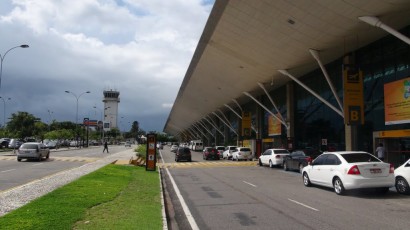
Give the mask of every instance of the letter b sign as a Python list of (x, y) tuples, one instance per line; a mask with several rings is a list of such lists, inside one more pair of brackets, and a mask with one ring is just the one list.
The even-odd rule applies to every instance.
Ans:
[(351, 125), (357, 125), (362, 124), (362, 118), (361, 107), (359, 106), (349, 106), (349, 113), (348, 124)]

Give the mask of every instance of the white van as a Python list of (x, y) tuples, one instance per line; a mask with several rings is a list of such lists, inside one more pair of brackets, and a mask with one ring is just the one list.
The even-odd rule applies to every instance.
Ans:
[(190, 149), (193, 151), (203, 151), (203, 144), (201, 140), (192, 140), (190, 143)]

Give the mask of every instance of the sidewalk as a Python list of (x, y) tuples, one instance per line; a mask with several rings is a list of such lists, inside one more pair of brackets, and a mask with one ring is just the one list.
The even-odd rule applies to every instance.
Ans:
[[(98, 169), (116, 161), (128, 161), (135, 155), (134, 148), (132, 148), (117, 153), (108, 155), (104, 158), (91, 163), (86, 164), (82, 166), (54, 174), (49, 176), (5, 191), (0, 193), (0, 216), (1, 216), (26, 204), (33, 200), (46, 194), (56, 189), (77, 179), (82, 176), (92, 172)], [(0, 155), (6, 154), (10, 154), (14, 155), (12, 151), (7, 153), (3, 152)], [(64, 151), (60, 149), (56, 151)]]

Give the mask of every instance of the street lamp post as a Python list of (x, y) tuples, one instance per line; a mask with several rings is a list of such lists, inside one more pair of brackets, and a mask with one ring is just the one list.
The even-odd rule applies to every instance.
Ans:
[(3, 116), (3, 127), (7, 126), (6, 125), (5, 121), (6, 119), (5, 120), (6, 108), (6, 100), (11, 100), (11, 98), (4, 99), (4, 98), (0, 96), (0, 98), (3, 102), (4, 103)]
[(16, 48), (29, 48), (29, 45), (24, 44), (22, 45), (13, 47), (6, 51), (3, 56), (0, 53), (0, 61), (1, 59), (0, 64), (0, 90), (1, 88), (1, 82), (2, 76), (3, 62), (7, 53)]
[[(79, 98), (83, 95), (87, 93), (90, 93), (90, 91), (87, 91), (82, 93), (78, 96), (72, 92), (71, 91), (67, 91), (67, 89), (65, 92), (73, 95), (76, 99), (76, 119), (75, 124), (76, 122), (76, 126), (78, 126), (78, 110)], [(78, 133), (77, 135), (77, 146), (78, 144)]]

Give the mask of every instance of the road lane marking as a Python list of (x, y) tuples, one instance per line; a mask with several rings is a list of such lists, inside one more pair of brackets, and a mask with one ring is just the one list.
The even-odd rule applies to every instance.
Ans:
[(189, 223), (190, 223), (192, 230), (199, 230), (199, 228), (189, 209), (178, 188), (168, 168), (164, 169), (166, 170), (169, 176), (170, 180), (173, 185), (175, 192), (180, 201), (182, 207), (187, 218)]
[(36, 164), (32, 165), (35, 166), (36, 166), (44, 164), (42, 163), (38, 163)]
[(254, 187), (258, 187), (257, 186), (248, 182), (244, 181), (243, 182)]
[(13, 171), (17, 169), (11, 169), (9, 170), (1, 171), (0, 173), (3, 173)]
[(293, 202), (302, 206), (310, 209), (315, 211), (319, 211), (319, 210), (314, 208), (302, 203), (288, 198), (289, 201)]

